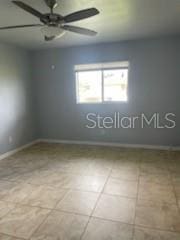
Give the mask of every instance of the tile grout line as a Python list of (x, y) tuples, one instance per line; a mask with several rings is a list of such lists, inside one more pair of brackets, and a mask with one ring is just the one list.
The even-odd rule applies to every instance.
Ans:
[(135, 230), (136, 224), (135, 223), (136, 217), (136, 213), (138, 201), (139, 193), (140, 182), (141, 170), (142, 156), (142, 151), (139, 157), (140, 158), (139, 161), (139, 169), (138, 167), (139, 171), (137, 183), (137, 192), (135, 204), (135, 211), (133, 225), (132, 240), (134, 239), (135, 234)]
[(48, 209), (40, 207), (41, 209), (45, 209), (50, 211), (45, 218), (41, 223), (33, 232), (28, 240), (30, 240), (32, 237), (40, 228), (45, 222), (51, 214), (52, 212), (56, 210), (56, 206), (57, 206), (59, 202), (61, 202), (62, 199), (66, 196), (69, 191), (68, 190), (65, 194), (65, 195), (56, 205), (55, 203), (55, 207), (51, 209)]
[(5, 234), (0, 232), (0, 234), (1, 234), (8, 237), (13, 238), (15, 238), (15, 240), (17, 239), (18, 240), (28, 240), (26, 239), (21, 237), (17, 237), (13, 235)]
[[(56, 208), (50, 209), (48, 208), (38, 207), (27, 205), (22, 205), (18, 203), (17, 205), (20, 206), (25, 206), (34, 208), (38, 208), (51, 211), (52, 213), (52, 211), (56, 211), (64, 213), (76, 215), (81, 216), (94, 218), (106, 221), (114, 222), (123, 224), (133, 226), (135, 225), (133, 224), (132, 224), (125, 222), (109, 219), (104, 218), (95, 216), (89, 215), (83, 214), (76, 212), (78, 213), (63, 210), (55, 209)], [(171, 230), (170, 229), (166, 230), (168, 229), (158, 228), (154, 228), (142, 225), (136, 224), (135, 227), (136, 226), (140, 227), (154, 230), (158, 230), (168, 232), (176, 233), (180, 233), (180, 232)], [(3, 234), (2, 231), (1, 233)]]
[[(110, 177), (110, 173), (112, 173), (112, 167), (111, 170), (104, 184), (103, 190), (99, 193), (99, 196), (94, 208), (90, 216), (89, 215), (89, 220), (86, 227), (84, 228), (87, 228), (88, 224), (89, 223), (91, 218), (93, 218), (93, 216), (92, 217), (93, 212), (95, 209), (97, 205), (99, 200), (102, 195), (106, 185)], [(134, 226), (135, 229), (135, 226), (141, 227), (144, 228), (158, 230), (169, 232), (176, 232), (174, 231), (166, 230), (162, 229), (158, 229), (144, 226), (140, 225), (136, 224), (138, 225), (135, 224), (135, 217), (134, 218), (134, 224), (132, 225), (133, 224), (123, 223), (125, 224)], [(138, 180), (138, 189), (136, 197), (136, 204), (135, 208), (137, 207), (137, 203), (139, 187), (139, 181), (141, 174), (140, 176), (140, 172), (139, 171)], [(54, 209), (49, 209), (47, 210), (51, 210), (49, 214), (46, 215), (48, 215), (38, 227), (39, 228), (44, 222), (52, 212), (53, 211), (58, 209), (52, 208)], [(172, 180), (173, 180), (172, 177), (172, 173), (169, 170), (170, 173), (171, 180), (173, 184), (173, 189), (175, 193), (175, 191), (174, 184)], [(121, 221), (116, 221), (100, 218), (98, 219), (100, 219), (108, 221), (116, 222), (120, 222)], [(82, 240), (82, 236), (83, 237), (86, 230), (85, 230), (83, 234), (82, 232), (81, 238)], [(33, 233), (32, 235), (38, 230), (37, 228)], [(60, 203), (62, 199), (64, 199), (65, 195), (64, 197), (59, 201)], [(21, 203), (17, 203), (17, 205), (21, 205)], [(140, 162), (142, 162), (142, 159), (141, 159), (140, 158)], [(176, 202), (177, 200), (177, 195), (176, 197)], [(135, 212), (135, 216), (136, 216), (136, 210)], [(179, 207), (177, 203), (178, 208), (179, 210)], [(82, 215), (80, 214), (76, 214), (77, 215)], [(99, 217), (94, 217), (94, 218), (98, 218)], [(169, 167), (168, 166), (168, 171), (169, 169)], [(71, 214), (75, 214), (75, 213), (73, 213)], [(180, 233), (178, 232), (177, 232), (175, 233)], [(140, 170), (140, 165), (139, 168)], [(170, 153), (168, 154), (170, 155)], [(170, 158), (170, 156), (168, 157)], [(31, 184), (30, 182), (29, 184)], [(81, 191), (80, 189), (79, 191)], [(66, 192), (65, 196), (66, 194), (67, 194)], [(36, 207), (35, 205), (34, 207)], [(45, 209), (44, 207), (43, 209)], [(71, 213), (70, 211), (69, 213)], [(142, 155), (141, 157), (142, 158)]]
[[(156, 231), (160, 231), (172, 233), (180, 234), (180, 232), (176, 231), (169, 230), (160, 228), (153, 228), (146, 226), (137, 224), (136, 227), (141, 228), (143, 228)], [(105, 221), (107, 222), (118, 223), (130, 226), (132, 226), (133, 228), (134, 224), (127, 223), (119, 221), (108, 219), (106, 219), (98, 217), (93, 217), (93, 218)], [(75, 213), (64, 211), (58, 211), (61, 212), (71, 214), (78, 215), (76, 216), (91, 217), (87, 215), (83, 215), (81, 214)], [(0, 232), (0, 234), (6, 235), (17, 238), (17, 236), (6, 234), (2, 232)], [(24, 240), (26, 239), (24, 239), (20, 237), (20, 239)], [(30, 237), (32, 237), (35, 232), (33, 232), (32, 236)], [(52, 211), (55, 211), (53, 208)], [(39, 229), (34, 230), (36, 231)]]
[(8, 202), (1, 200), (0, 201), (7, 203), (10, 203), (16, 205), (4, 215), (1, 217), (0, 216), (0, 220), (1, 220), (9, 214), (17, 207), (17, 203)]
[[(180, 232), (171, 230), (170, 229), (166, 230), (168, 229), (156, 228), (154, 228), (143, 225), (136, 224), (135, 226), (139, 228), (143, 228), (152, 230), (156, 231), (160, 231), (174, 233), (180, 234)], [(109, 222), (107, 221), (114, 223), (118, 223), (134, 227), (134, 224), (132, 224), (120, 221), (109, 219), (105, 219), (100, 217), (96, 217), (94, 216), (93, 218), (105, 221)]]
[(53, 210), (58, 210), (57, 207), (58, 204), (62, 202), (69, 193), (71, 190), (72, 189), (67, 189), (67, 191), (63, 197), (58, 201), (57, 202), (54, 207)]
[[(170, 174), (170, 178), (173, 189), (173, 192), (175, 196), (176, 201), (176, 205), (178, 209), (179, 214), (180, 216), (180, 207), (178, 202), (178, 198), (176, 192), (175, 185), (173, 179), (172, 172), (169, 167), (169, 164), (168, 166), (168, 170)], [(167, 158), (171, 161), (170, 159), (171, 153), (170, 151), (169, 153), (169, 157)]]
[(112, 166), (111, 169), (108, 175), (103, 187), (101, 192), (100, 193), (95, 205), (89, 217), (88, 221), (82, 234), (80, 238), (80, 240), (82, 240), (84, 235), (85, 235), (87, 229), (91, 219), (93, 218), (93, 214), (101, 197), (104, 191), (106, 185), (109, 179), (112, 172)]
[(53, 209), (52, 210), (48, 210), (50, 211), (46, 216), (44, 219), (37, 228), (36, 228), (28, 239), (29, 240), (31, 239), (33, 235), (37, 232), (47, 219), (50, 215), (52, 213)]

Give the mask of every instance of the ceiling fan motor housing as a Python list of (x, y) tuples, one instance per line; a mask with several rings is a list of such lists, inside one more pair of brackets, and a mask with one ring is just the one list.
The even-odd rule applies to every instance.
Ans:
[(42, 23), (49, 25), (56, 25), (56, 26), (64, 22), (63, 19), (63, 17), (61, 15), (53, 13), (52, 14), (46, 13), (48, 14), (44, 14), (40, 20)]

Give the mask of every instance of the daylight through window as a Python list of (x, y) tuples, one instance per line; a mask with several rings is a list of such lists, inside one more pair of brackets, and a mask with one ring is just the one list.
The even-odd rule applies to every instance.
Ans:
[(76, 78), (76, 89), (77, 103), (95, 103), (112, 102), (127, 101), (128, 97), (127, 95), (128, 89), (128, 78), (129, 62), (115, 62), (113, 63), (93, 64), (83, 65), (79, 65), (75, 66)]

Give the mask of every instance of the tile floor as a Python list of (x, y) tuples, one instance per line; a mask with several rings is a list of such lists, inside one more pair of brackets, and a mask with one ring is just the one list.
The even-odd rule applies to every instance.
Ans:
[(39, 143), (6, 159), (0, 161), (0, 240), (112, 240), (180, 240), (180, 152), (161, 151), (130, 149), (124, 149), (108, 147), (103, 147)]

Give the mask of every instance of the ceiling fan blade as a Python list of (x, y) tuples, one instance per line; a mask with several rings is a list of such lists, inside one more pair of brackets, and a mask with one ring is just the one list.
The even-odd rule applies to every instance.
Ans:
[(52, 37), (45, 36), (44, 39), (46, 41), (51, 41), (57, 38), (55, 37), (57, 36), (50, 36)]
[(96, 8), (89, 8), (91, 9), (80, 10), (82, 11), (75, 12), (66, 16), (63, 18), (66, 23), (77, 21), (91, 17), (96, 15), (100, 13), (99, 12)]
[(94, 36), (98, 33), (97, 32), (84, 28), (74, 26), (66, 25), (60, 28), (62, 28), (62, 29), (76, 33), (89, 36)]
[(43, 16), (44, 15), (30, 6), (20, 1), (12, 1), (13, 3), (24, 10), (33, 15), (39, 18), (42, 18)]
[(39, 27), (44, 25), (38, 24), (30, 24), (28, 25), (20, 25), (10, 26), (4, 27), (0, 27), (0, 30), (13, 29), (21, 28), (32, 27)]

